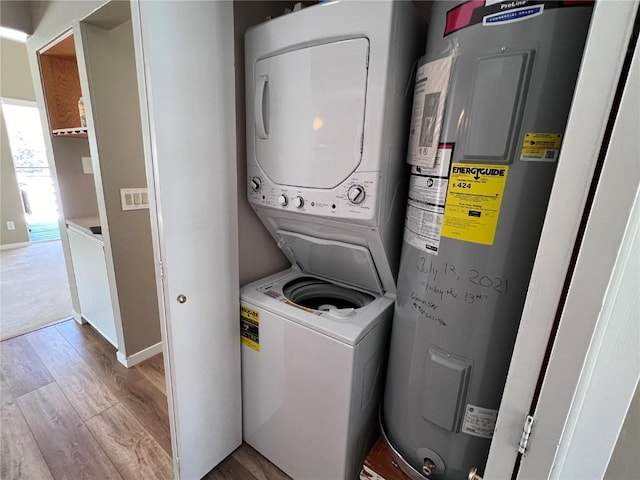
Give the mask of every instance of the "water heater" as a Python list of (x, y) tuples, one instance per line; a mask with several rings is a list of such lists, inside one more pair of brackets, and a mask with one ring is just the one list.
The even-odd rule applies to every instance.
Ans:
[(591, 1), (517, 1), (474, 0), (465, 2), (434, 2), (425, 56), (417, 72), (408, 160), (412, 166), (382, 419), (383, 430), (401, 468), (413, 478), (455, 479), (466, 478), (471, 468), (483, 472), (493, 432), (561, 146), (592, 11)]

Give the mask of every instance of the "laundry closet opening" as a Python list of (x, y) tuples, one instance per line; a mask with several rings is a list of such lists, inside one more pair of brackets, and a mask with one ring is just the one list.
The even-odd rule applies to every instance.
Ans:
[[(409, 170), (405, 163), (415, 63), (423, 51), (427, 24), (411, 2), (344, 2), (295, 4), (292, 12), (283, 11), (283, 3), (234, 4), (236, 47), (236, 90), (238, 125), (238, 173), (241, 303), (243, 440), (293, 478), (356, 478), (365, 456), (378, 437), (378, 410), (383, 387), (405, 210), (404, 198)], [(273, 269), (263, 263), (260, 271), (252, 260), (271, 251), (284, 253), (288, 263)], [(253, 232), (269, 232), (258, 240)], [(269, 259), (282, 259), (277, 252)]]

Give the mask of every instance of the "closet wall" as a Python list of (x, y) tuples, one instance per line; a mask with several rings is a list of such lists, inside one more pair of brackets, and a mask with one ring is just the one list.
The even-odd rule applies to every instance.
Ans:
[(129, 2), (119, 2), (107, 6), (81, 23), (83, 51), (78, 57), (80, 67), (84, 62), (86, 75), (80, 74), (83, 91), (90, 91), (90, 104), (86, 106), (89, 126), (93, 123), (95, 136), (89, 135), (92, 151), (97, 152), (97, 160), (93, 160), (94, 174), (100, 186), (98, 200), (101, 217), (108, 221), (103, 226), (103, 236), (107, 233), (110, 240), (104, 244), (107, 262), (113, 258), (112, 299), (117, 291), (113, 303), (120, 307), (124, 348), (128, 357), (161, 342), (157, 295), (149, 209), (122, 210), (120, 188), (143, 188), (147, 186), (144, 158), (135, 60)]
[(247, 199), (246, 136), (246, 121), (244, 43), (244, 32), (250, 27), (264, 22), (267, 16), (275, 17), (281, 15), (286, 7), (292, 8), (295, 2), (247, 1), (234, 1), (235, 63), (237, 163), (238, 181), (239, 275), (241, 286), (268, 275), (287, 268), (290, 264), (278, 247), (251, 207)]

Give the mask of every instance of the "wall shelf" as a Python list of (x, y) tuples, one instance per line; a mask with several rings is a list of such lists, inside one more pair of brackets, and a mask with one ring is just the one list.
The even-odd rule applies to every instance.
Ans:
[(80, 138), (87, 138), (87, 127), (76, 127), (72, 128), (66, 128), (56, 129), (52, 130), (52, 136), (64, 136)]
[(78, 106), (78, 102), (82, 95), (74, 40), (74, 36), (70, 32), (54, 43), (44, 48), (38, 52), (38, 59), (40, 66), (41, 76), (45, 97), (46, 108), (52, 135), (74, 136), (86, 138), (86, 128), (81, 132), (75, 132), (82, 127), (74, 127), (82, 124)]

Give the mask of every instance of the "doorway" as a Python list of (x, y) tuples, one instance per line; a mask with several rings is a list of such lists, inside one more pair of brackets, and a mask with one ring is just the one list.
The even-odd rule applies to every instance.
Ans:
[(45, 241), (60, 240), (59, 221), (59, 212), (51, 173), (47, 160), (42, 132), (40, 117), (37, 104), (33, 102), (2, 98), (2, 108), (19, 189), (24, 209), (29, 232), (29, 238), (32, 243)]
[[(72, 316), (72, 304), (58, 224), (59, 212), (52, 173), (47, 160), (39, 112), (35, 102), (2, 98), (2, 113), (17, 182), (18, 193), (21, 201), (29, 236), (29, 242), (17, 244), (12, 248), (2, 249), (0, 266), (1, 296), (0, 317), (0, 339), (4, 340), (33, 331)], [(6, 230), (24, 229), (24, 223), (17, 221), (22, 212), (19, 207), (12, 220), (7, 221)]]

